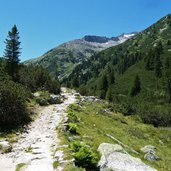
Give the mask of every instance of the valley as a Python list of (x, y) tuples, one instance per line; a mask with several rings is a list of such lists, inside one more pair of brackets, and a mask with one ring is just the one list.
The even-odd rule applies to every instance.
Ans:
[[(155, 14), (151, 15), (155, 5), (148, 10), (144, 9), (142, 14), (137, 9), (147, 7), (135, 3), (131, 5), (125, 1), (126, 5), (120, 4), (120, 7), (112, 6), (113, 2), (103, 4), (100, 10), (97, 6), (103, 2), (98, 1), (95, 8), (93, 2), (84, 8), (73, 1), (67, 9), (68, 3), (64, 3), (65, 7), (54, 1), (53, 11), (51, 4), (42, 2), (36, 8), (36, 16), (42, 14), (33, 25), (35, 30), (27, 25), (31, 20), (27, 19), (27, 24), (22, 20), (27, 16), (27, 9), (18, 25), (26, 25), (19, 30), (15, 23), (7, 33), (4, 43), (3, 55), (0, 59), (0, 171), (171, 171), (171, 14), (159, 15)], [(33, 59), (22, 56), (22, 52), (29, 54), (44, 54)], [(58, 46), (48, 50), (55, 41)], [(145, 28), (138, 32), (131, 32), (134, 28), (138, 30)], [(42, 4), (50, 8), (41, 8)], [(114, 37), (113, 32), (120, 36)], [(29, 11), (29, 17), (34, 18)], [(28, 43), (32, 48), (30, 53)], [(42, 48), (47, 52), (41, 53)], [(15, 16), (16, 10), (11, 16)], [(35, 40), (38, 35), (39, 41)], [(20, 30), (22, 34), (20, 40)], [(72, 15), (77, 13), (81, 15)]]

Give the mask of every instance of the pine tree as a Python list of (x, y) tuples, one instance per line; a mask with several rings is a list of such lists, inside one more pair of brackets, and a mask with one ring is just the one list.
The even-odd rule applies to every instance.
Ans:
[(155, 74), (157, 78), (161, 78), (162, 76), (162, 63), (160, 57), (161, 56), (156, 56), (155, 69)]
[(107, 94), (106, 92), (106, 97), (109, 103), (111, 103), (113, 99), (111, 85), (108, 89)]
[(21, 52), (20, 51), (20, 44), (21, 42), (19, 40), (20, 36), (19, 38), (19, 33), (17, 28), (15, 24), (9, 32), (8, 31), (8, 36), (6, 40), (5, 39), (6, 48), (4, 53), (4, 57), (6, 60), (6, 69), (8, 73), (12, 78), (15, 82), (17, 80), (19, 65), (20, 60), (19, 57)]
[(169, 99), (170, 104), (171, 102), (171, 57), (167, 57), (165, 63), (165, 74), (166, 88), (166, 94), (167, 92)]
[(109, 74), (109, 82), (110, 84), (114, 84), (115, 82), (115, 78), (114, 69), (112, 68), (110, 73)]
[(141, 84), (140, 79), (138, 75), (138, 73), (135, 77), (134, 84), (131, 90), (130, 95), (132, 97), (137, 95), (141, 90)]
[(105, 99), (106, 95), (106, 93), (108, 89), (109, 84), (108, 83), (108, 79), (105, 73), (102, 77), (101, 82), (101, 89), (100, 98)]

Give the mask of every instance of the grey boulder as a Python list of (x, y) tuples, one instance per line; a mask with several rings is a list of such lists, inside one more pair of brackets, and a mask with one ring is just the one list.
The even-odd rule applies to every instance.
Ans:
[(145, 164), (138, 158), (133, 157), (126, 152), (123, 148), (123, 147), (117, 144), (101, 143), (98, 149), (98, 150), (101, 155), (101, 158), (98, 164), (100, 171), (137, 171), (155, 171), (157, 170)]

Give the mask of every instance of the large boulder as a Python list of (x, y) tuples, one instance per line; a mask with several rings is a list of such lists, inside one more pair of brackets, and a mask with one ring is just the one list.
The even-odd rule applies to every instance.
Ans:
[(98, 164), (100, 169), (100, 171), (110, 171), (108, 170), (115, 171), (152, 171), (156, 171), (156, 169), (152, 168), (149, 166), (145, 164), (138, 158), (133, 157), (126, 152), (120, 145), (116, 144), (103, 143), (99, 146), (98, 150), (101, 155), (101, 159)]
[(124, 152), (123, 147), (121, 145), (115, 144), (103, 143), (99, 145), (98, 150), (99, 151), (101, 155), (107, 156), (109, 153), (114, 152)]

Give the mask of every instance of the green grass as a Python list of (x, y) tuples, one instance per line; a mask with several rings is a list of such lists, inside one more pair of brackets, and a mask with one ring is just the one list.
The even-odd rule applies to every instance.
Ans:
[(23, 168), (27, 165), (25, 163), (21, 163), (16, 166), (16, 170), (14, 171), (21, 171), (22, 169)]
[[(110, 106), (106, 103), (101, 101), (100, 103), (86, 103), (82, 104), (85, 108), (81, 108), (73, 104), (68, 110), (68, 112), (74, 112), (80, 120), (77, 124), (79, 135), (73, 137), (77, 140), (85, 143), (92, 147), (93, 151), (97, 151), (98, 146), (103, 142), (116, 144), (117, 142), (105, 135), (108, 134), (116, 138), (120, 141), (129, 146), (130, 148), (125, 148), (126, 151), (135, 157), (141, 158), (145, 163), (161, 171), (170, 171), (171, 169), (171, 129), (162, 127), (156, 128), (151, 125), (147, 125), (142, 123), (138, 116), (124, 116), (120, 113), (105, 113), (104, 110)], [(156, 153), (161, 159), (160, 161), (152, 162), (152, 163), (144, 160), (144, 154), (139, 150), (144, 146), (149, 144), (153, 145), (157, 148)], [(63, 137), (63, 142), (69, 143), (68, 138), (69, 134), (65, 133)], [(136, 150), (140, 154), (136, 154), (129, 149), (132, 149)], [(69, 150), (67, 155), (71, 155)]]
[(53, 168), (56, 169), (57, 169), (58, 165), (59, 167), (59, 162), (58, 161), (54, 161), (53, 164)]
[(28, 153), (32, 153), (33, 148), (30, 146), (28, 148), (27, 147), (25, 151)]
[(66, 166), (63, 171), (87, 171), (85, 169), (75, 166), (71, 164), (70, 164)]

